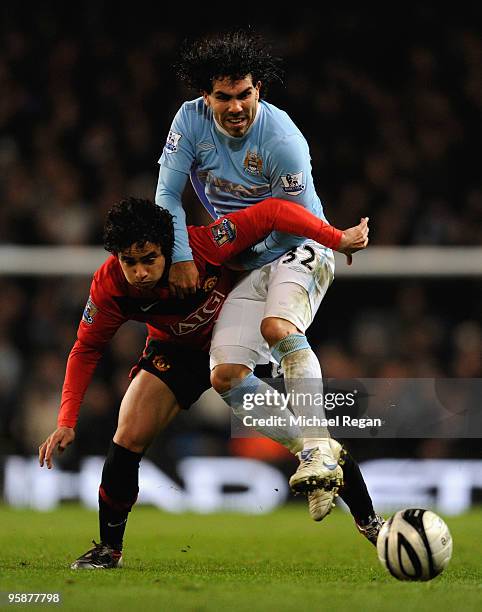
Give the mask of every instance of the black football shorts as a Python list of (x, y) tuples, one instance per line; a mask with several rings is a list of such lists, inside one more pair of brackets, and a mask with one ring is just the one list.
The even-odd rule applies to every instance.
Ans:
[(160, 340), (150, 339), (147, 344), (145, 349), (137, 364), (130, 372), (130, 379), (134, 378), (141, 368), (157, 377), (165, 383), (174, 394), (179, 405), (183, 409), (189, 409), (202, 393), (211, 387), (209, 363), (209, 353), (200, 350), (164, 342)]

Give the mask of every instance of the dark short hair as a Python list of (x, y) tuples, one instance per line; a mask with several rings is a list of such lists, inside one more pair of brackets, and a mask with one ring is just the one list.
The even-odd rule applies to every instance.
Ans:
[(160, 246), (162, 253), (170, 263), (174, 241), (174, 232), (173, 217), (168, 211), (148, 200), (130, 197), (115, 204), (108, 212), (105, 220), (103, 237), (104, 247), (107, 251), (116, 254), (136, 244), (142, 247), (147, 241)]
[(228, 78), (234, 81), (243, 79), (250, 73), (254, 84), (262, 82), (266, 93), (266, 86), (275, 80), (281, 81), (280, 59), (271, 54), (269, 46), (263, 41), (259, 35), (243, 30), (235, 30), (216, 37), (204, 38), (191, 43), (185, 43), (181, 53), (181, 58), (175, 67), (178, 77), (193, 89), (210, 93), (212, 89), (213, 81), (222, 78)]

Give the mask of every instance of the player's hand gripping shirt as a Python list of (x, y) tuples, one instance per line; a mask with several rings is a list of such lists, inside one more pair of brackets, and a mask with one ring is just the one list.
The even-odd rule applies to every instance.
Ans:
[[(175, 217), (175, 243), (173, 262), (192, 260), (185, 222), (185, 215), (182, 205), (182, 193), (189, 175), (197, 195), (213, 218), (250, 206), (262, 199), (272, 197), (288, 199), (299, 204), (320, 218), (324, 219), (322, 205), (314, 189), (308, 145), (300, 131), (285, 112), (264, 101), (260, 101), (255, 119), (246, 134), (241, 138), (232, 137), (214, 121), (212, 110), (205, 105), (202, 98), (184, 103), (174, 118), (161, 158), (156, 202), (171, 212)], [(274, 231), (243, 257), (243, 268), (251, 269), (272, 261), (287, 251), (301, 243), (304, 239)]]
[(274, 230), (285, 232), (293, 231), (335, 249), (339, 244), (343, 233), (293, 204), (276, 199), (269, 199), (253, 207), (229, 215), (208, 226), (188, 228), (189, 240), (200, 275), (201, 288), (195, 295), (182, 299), (170, 297), (167, 281), (167, 271), (153, 290), (140, 290), (128, 283), (116, 256), (110, 256), (94, 274), (89, 297), (77, 333), (77, 339), (68, 359), (57, 426), (75, 427), (81, 403), (96, 366), (106, 345), (121, 325), (129, 319), (147, 323), (148, 339), (156, 338), (164, 341), (208, 350), (213, 325), (234, 281), (234, 273), (222, 265)]

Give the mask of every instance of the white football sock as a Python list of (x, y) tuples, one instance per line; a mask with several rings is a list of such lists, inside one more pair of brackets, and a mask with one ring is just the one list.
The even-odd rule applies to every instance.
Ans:
[[(286, 393), (292, 397), (291, 406), (293, 413), (297, 416), (305, 417), (308, 423), (326, 418), (322, 400), (315, 402), (315, 397), (323, 398), (323, 385), (321, 369), (318, 359), (312, 350), (304, 334), (293, 334), (283, 339), (272, 348), (272, 354), (281, 364), (284, 372)], [(312, 426), (301, 427), (303, 434), (303, 450), (311, 449), (316, 446), (320, 447), (323, 454), (332, 455), (329, 439), (330, 435), (327, 428), (322, 426)], [(301, 401), (308, 396), (308, 402)]]

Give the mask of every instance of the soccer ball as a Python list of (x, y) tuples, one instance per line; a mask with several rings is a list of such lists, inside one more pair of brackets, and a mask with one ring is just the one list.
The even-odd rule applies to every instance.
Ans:
[(380, 562), (394, 577), (400, 580), (421, 581), (430, 580), (441, 573), (449, 563), (452, 553), (452, 537), (446, 524), (438, 515), (431, 511), (422, 509), (405, 509), (397, 512), (387, 520), (380, 531), (377, 541), (377, 551)]

